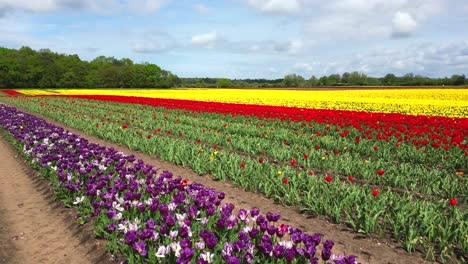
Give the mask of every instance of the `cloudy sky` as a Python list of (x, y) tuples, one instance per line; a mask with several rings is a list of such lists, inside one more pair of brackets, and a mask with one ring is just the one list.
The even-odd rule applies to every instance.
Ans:
[(318, 76), (357, 70), (372, 76), (382, 76), (389, 72), (401, 75), (409, 72), (434, 77), (468, 73), (468, 0), (462, 0), (190, 0), (0, 0), (0, 46), (12, 48), (28, 46), (34, 49), (48, 48), (59, 53), (77, 54), (83, 59), (90, 60), (100, 55), (129, 58), (137, 62), (152, 62), (182, 77), (276, 78), (280, 78), (289, 73), (296, 73), (308, 78), (312, 75)]

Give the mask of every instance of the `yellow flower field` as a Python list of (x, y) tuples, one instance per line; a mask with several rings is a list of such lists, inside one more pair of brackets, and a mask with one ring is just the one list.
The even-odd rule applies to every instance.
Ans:
[(143, 89), (52, 89), (45, 90), (37, 89), (23, 89), (17, 91), (30, 95), (113, 95), (192, 100), (237, 103), (282, 106), (328, 109), (353, 110), (375, 112), (400, 113), (418, 115), (458, 117), (468, 117), (468, 89), (399, 89), (371, 90), (331, 90), (327, 91), (285, 90), (245, 89), (175, 89), (165, 90)]

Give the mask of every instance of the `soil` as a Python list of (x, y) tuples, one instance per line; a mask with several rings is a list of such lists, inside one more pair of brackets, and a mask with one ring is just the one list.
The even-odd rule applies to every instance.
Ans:
[(73, 218), (73, 209), (67, 209), (60, 203), (55, 200), (54, 194), (47, 182), (34, 172), (22, 158), (17, 158), (17, 152), (6, 140), (4, 136), (0, 134), (0, 263), (10, 264), (67, 263), (85, 264), (90, 263), (110, 263), (110, 255), (106, 254), (102, 245), (104, 241), (98, 241), (93, 238), (93, 231), (90, 225), (79, 226)]
[[(263, 213), (270, 212), (276, 212), (282, 215), (280, 222), (294, 226), (310, 233), (318, 233), (323, 235), (323, 239), (329, 239), (336, 242), (332, 252), (350, 254), (358, 256), (358, 261), (364, 264), (391, 264), (434, 263), (436, 262), (425, 261), (421, 253), (408, 253), (398, 244), (390, 239), (371, 237), (354, 232), (348, 227), (331, 223), (325, 219), (308, 217), (300, 213), (300, 208), (283, 206), (258, 194), (245, 191), (230, 182), (215, 181), (211, 175), (199, 176), (190, 169), (172, 164), (133, 150), (87, 134), (47, 118), (44, 118), (49, 122), (87, 139), (91, 142), (110, 147), (127, 154), (134, 154), (139, 159), (158, 168), (170, 171), (175, 175), (187, 179), (191, 182), (201, 183), (207, 187), (222, 191), (226, 194), (225, 202), (232, 203), (238, 208), (259, 208)], [(13, 173), (2, 173), (0, 185), (2, 192), (0, 196), (0, 208), (6, 207), (10, 210), (18, 210), (17, 205), (22, 203), (26, 204), (25, 199), (29, 200), (30, 196), (28, 191), (23, 192), (17, 191), (16, 197), (10, 186), (15, 183), (17, 177), (8, 177)], [(76, 246), (75, 242), (67, 240), (72, 239), (61, 234), (54, 238), (62, 245), (69, 245), (66, 249), (62, 246), (56, 250), (50, 250), (50, 254), (57, 254), (53, 257), (61, 258), (64, 253), (68, 256), (78, 249), (74, 248), (72, 252), (66, 251)], [(0, 167), (9, 170), (17, 170), (23, 165), (13, 160), (9, 161), (5, 165), (3, 160), (16, 154), (2, 152)], [(9, 213), (5, 215), (2, 210), (0, 217), (0, 226), (4, 215), (10, 217), (12, 227), (16, 222), (29, 224), (30, 222), (22, 216)], [(8, 249), (18, 245), (18, 241), (11, 242), (7, 239), (0, 239), (0, 253), (8, 253)], [(61, 221), (58, 221), (53, 212), (49, 212), (46, 217), (50, 220), (44, 222), (54, 221), (54, 230), (56, 225), (65, 224)], [(34, 230), (42, 233), (51, 231), (47, 224), (40, 225), (34, 224)], [(9, 233), (9, 237), (24, 231), (28, 237), (29, 232), (22, 229), (13, 227)], [(31, 258), (36, 254), (36, 258), (45, 257), (44, 252), (37, 251), (27, 254)], [(0, 229), (0, 235), (4, 237), (2, 229)], [(80, 263), (84, 263), (84, 258), (80, 258)], [(32, 210), (38, 207), (28, 206)], [(3, 190), (10, 193), (4, 195)], [(35, 216), (31, 211), (28, 215)], [(2, 141), (2, 150), (5, 143)], [(38, 201), (40, 197), (32, 200)], [(23, 185), (29, 185), (26, 181)], [(44, 117), (36, 114), (36, 116)]]

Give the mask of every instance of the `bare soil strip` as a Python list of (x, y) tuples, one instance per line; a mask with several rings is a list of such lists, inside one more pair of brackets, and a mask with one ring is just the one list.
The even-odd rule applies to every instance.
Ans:
[(17, 157), (18, 152), (7, 142), (4, 136), (0, 133), (0, 263), (10, 264), (67, 263), (85, 264), (90, 263), (110, 263), (110, 256), (104, 253), (101, 241), (95, 241), (91, 225), (79, 226), (73, 218), (73, 210), (64, 208), (60, 202), (56, 201), (54, 193), (45, 180), (41, 179), (39, 175), (30, 168), (24, 159)]
[(298, 228), (310, 233), (318, 233), (324, 235), (324, 239), (329, 239), (336, 242), (332, 252), (351, 254), (358, 256), (358, 261), (370, 264), (394, 264), (433, 263), (435, 262), (425, 261), (421, 253), (415, 253), (409, 254), (398, 244), (388, 239), (370, 237), (354, 232), (349, 228), (343, 225), (333, 224), (326, 220), (321, 218), (308, 218), (306, 215), (300, 214), (300, 208), (288, 207), (277, 204), (261, 195), (245, 191), (230, 182), (215, 181), (211, 175), (200, 176), (191, 170), (150, 156), (145, 154), (111, 142), (84, 133), (78, 130), (40, 115), (22, 110), (40, 117), (55, 125), (62, 127), (71, 132), (85, 138), (90, 142), (113, 148), (127, 154), (135, 154), (136, 158), (141, 159), (145, 162), (163, 170), (171, 171), (175, 175), (187, 179), (191, 182), (201, 183), (206, 186), (226, 193), (225, 202), (232, 203), (238, 208), (259, 208), (263, 213), (270, 212), (276, 212), (281, 214), (282, 218), (280, 221)]

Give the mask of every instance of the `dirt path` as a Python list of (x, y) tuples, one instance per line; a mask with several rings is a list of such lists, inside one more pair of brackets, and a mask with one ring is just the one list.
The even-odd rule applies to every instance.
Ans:
[[(226, 197), (225, 201), (246, 209), (255, 207), (260, 209), (262, 213), (271, 212), (279, 212), (282, 216), (281, 221), (311, 233), (319, 233), (324, 235), (324, 239), (329, 239), (335, 241), (334, 252), (341, 253), (352, 254), (358, 256), (358, 260), (363, 263), (374, 264), (392, 264), (433, 263), (424, 260), (420, 253), (409, 254), (402, 249), (400, 245), (391, 241), (366, 237), (355, 232), (343, 225), (337, 225), (320, 218), (309, 218), (299, 213), (299, 208), (287, 207), (277, 204), (261, 195), (245, 191), (228, 182), (214, 181), (210, 175), (200, 176), (189, 169), (174, 165), (147, 155), (93, 136), (88, 135), (82, 132), (47, 118), (44, 118), (51, 123), (63, 127), (69, 131), (85, 138), (90, 142), (113, 148), (124, 153), (133, 153), (137, 158), (164, 170), (171, 171), (175, 176), (179, 176), (187, 179), (191, 182), (197, 182), (209, 187), (226, 193)], [(36, 116), (44, 117), (36, 114)]]
[(79, 227), (73, 219), (71, 209), (64, 209), (60, 203), (54, 200), (54, 195), (48, 184), (29, 168), (22, 158), (16, 158), (17, 152), (0, 133), (0, 263), (16, 264), (61, 263), (78, 263), (82, 264), (91, 263), (103, 263), (108, 262), (109, 256), (104, 254), (104, 250), (92, 236), (92, 231), (88, 226)]

